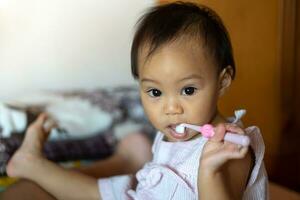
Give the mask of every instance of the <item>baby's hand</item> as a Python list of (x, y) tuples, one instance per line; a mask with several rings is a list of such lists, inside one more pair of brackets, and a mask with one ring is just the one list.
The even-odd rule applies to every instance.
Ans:
[(42, 153), (44, 144), (47, 138), (52, 127), (56, 125), (50, 121), (45, 113), (42, 114), (40, 114), (36, 121), (33, 122), (28, 128), (26, 132), (25, 137), (21, 146), (15, 153), (10, 160), (7, 166), (7, 174), (12, 177), (26, 177), (27, 172), (32, 170), (31, 169), (32, 164), (43, 157)]
[(244, 134), (244, 130), (234, 124), (223, 124), (216, 125), (214, 136), (205, 144), (200, 162), (200, 169), (201, 173), (206, 173), (213, 174), (217, 173), (226, 162), (232, 159), (239, 159), (244, 158), (248, 150), (248, 146), (245, 147), (243, 146), (228, 142), (223, 140), (226, 132), (230, 132), (238, 134)]

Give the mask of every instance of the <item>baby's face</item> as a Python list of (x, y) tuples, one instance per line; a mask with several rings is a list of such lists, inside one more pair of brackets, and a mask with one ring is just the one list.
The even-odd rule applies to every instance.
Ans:
[(159, 49), (150, 57), (145, 61), (142, 53), (139, 63), (139, 78), (141, 99), (146, 113), (149, 119), (156, 129), (162, 132), (166, 136), (169, 141), (183, 141), (188, 140), (198, 134), (195, 131), (187, 130), (181, 135), (176, 133), (175, 126), (181, 123), (188, 123), (198, 125), (202, 125), (206, 123), (210, 123), (215, 117), (217, 110), (217, 102), (219, 94), (219, 77), (217, 68), (206, 53), (204, 53), (205, 49), (191, 47), (196, 45), (174, 42)]

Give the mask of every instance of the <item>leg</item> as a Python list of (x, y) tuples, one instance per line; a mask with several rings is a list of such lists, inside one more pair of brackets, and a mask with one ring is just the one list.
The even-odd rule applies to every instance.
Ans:
[(125, 159), (128, 166), (123, 173), (128, 174), (133, 174), (143, 167), (144, 164), (148, 162), (152, 159), (152, 155), (151, 148), (152, 144), (150, 140), (142, 133), (132, 133), (134, 134), (130, 134), (123, 139), (118, 145), (116, 150), (116, 154), (119, 155)]
[[(89, 166), (83, 167), (77, 170), (82, 173), (92, 176), (96, 178), (112, 176), (127, 173), (134, 173), (143, 166), (146, 162), (150, 161), (152, 157), (151, 148), (151, 143), (147, 137), (140, 133), (134, 133), (127, 136), (117, 145), (117, 149), (114, 155), (113, 155), (107, 159), (96, 162)], [(0, 194), (0, 199), (7, 200), (16, 200), (20, 199), (25, 200), (41, 200), (39, 199), (48, 200), (54, 200), (55, 198), (35, 183), (28, 180), (21, 180), (7, 189), (1, 196)]]
[(104, 160), (101, 160), (92, 164), (92, 165), (80, 168), (78, 171), (96, 178), (106, 177), (124, 174), (135, 174), (138, 170), (142, 168), (145, 163), (151, 160), (152, 156), (151, 149), (151, 141), (142, 133), (136, 132), (138, 133), (133, 133), (128, 135), (120, 141), (116, 148), (115, 153), (110, 157)]
[(9, 187), (5, 192), (0, 195), (0, 199), (5, 200), (31, 200), (42, 200), (40, 199), (47, 200), (55, 200), (55, 198), (39, 186), (33, 182), (23, 179), (25, 180), (22, 180)]

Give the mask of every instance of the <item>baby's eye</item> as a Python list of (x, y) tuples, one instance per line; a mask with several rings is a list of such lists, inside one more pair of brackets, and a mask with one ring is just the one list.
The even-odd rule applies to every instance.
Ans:
[(160, 90), (156, 89), (151, 89), (147, 91), (148, 95), (152, 97), (157, 97), (161, 96), (162, 92)]
[(198, 88), (192, 87), (185, 87), (187, 88), (183, 88), (182, 93), (183, 95), (190, 96), (194, 94), (197, 89)]

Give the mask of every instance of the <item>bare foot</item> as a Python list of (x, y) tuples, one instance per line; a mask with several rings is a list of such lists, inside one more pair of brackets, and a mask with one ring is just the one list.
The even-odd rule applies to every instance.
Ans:
[(43, 146), (48, 136), (51, 125), (44, 129), (44, 125), (47, 119), (47, 114), (41, 114), (37, 119), (37, 120), (30, 125), (26, 132), (24, 140), (21, 146), (15, 153), (10, 160), (8, 164), (6, 169), (8, 176), (12, 177), (16, 177), (25, 178), (28, 171), (32, 171), (31, 167), (33, 163), (43, 158), (42, 152)]

